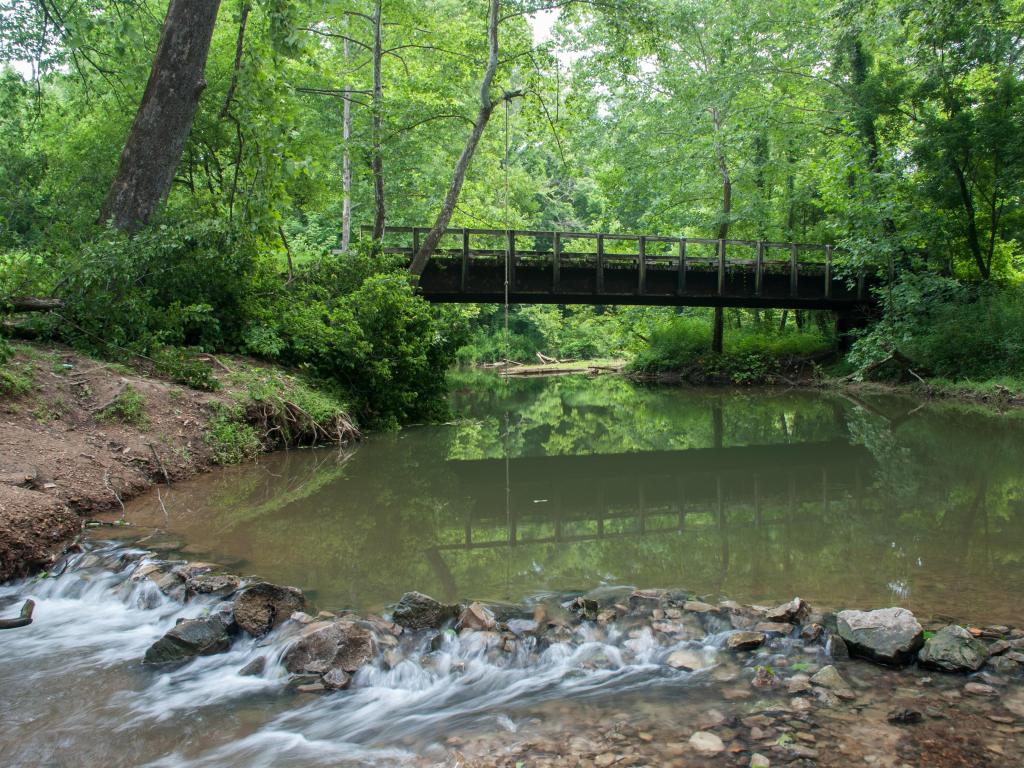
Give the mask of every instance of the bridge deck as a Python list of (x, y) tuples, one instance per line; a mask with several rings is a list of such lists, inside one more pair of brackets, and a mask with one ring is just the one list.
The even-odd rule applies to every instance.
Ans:
[[(451, 229), (446, 232), (419, 282), (422, 295), (431, 302), (488, 303), (504, 302), (506, 277), (510, 303), (683, 305), (846, 310), (874, 303), (866, 275), (835, 274), (832, 245), (668, 237), (664, 236), (522, 230)], [(395, 227), (385, 234), (385, 252), (404, 255), (411, 260), (427, 228)]]

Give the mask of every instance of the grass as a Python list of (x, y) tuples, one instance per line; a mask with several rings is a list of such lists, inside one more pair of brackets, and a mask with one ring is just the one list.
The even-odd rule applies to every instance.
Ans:
[(204, 438), (212, 453), (213, 459), (216, 463), (223, 465), (235, 464), (254, 459), (264, 450), (264, 445), (255, 427), (246, 421), (244, 410), (239, 406), (220, 405), (209, 423), (208, 430)]
[(116, 421), (142, 428), (148, 427), (150, 422), (146, 409), (146, 404), (144, 396), (131, 385), (127, 385), (111, 404), (107, 406), (97, 414), (100, 419), (108, 421)]

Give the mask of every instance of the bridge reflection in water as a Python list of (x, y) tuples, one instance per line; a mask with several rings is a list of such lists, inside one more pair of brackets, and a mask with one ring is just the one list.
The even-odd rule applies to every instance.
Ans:
[(527, 457), (447, 462), (447, 467), (456, 483), (455, 493), (470, 498), (462, 541), (438, 546), (438, 550), (472, 549), (595, 540), (626, 536), (684, 532), (688, 525), (729, 527), (729, 509), (741, 508), (754, 514), (742, 527), (773, 525), (773, 518), (764, 514), (765, 507), (793, 509), (797, 504), (817, 503), (826, 514), (833, 498), (861, 498), (862, 478), (870, 475), (874, 462), (867, 449), (840, 441), (816, 443), (716, 448), (576, 456)]

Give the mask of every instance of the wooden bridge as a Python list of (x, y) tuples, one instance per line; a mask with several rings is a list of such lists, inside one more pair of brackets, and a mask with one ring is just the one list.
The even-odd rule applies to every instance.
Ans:
[[(507, 282), (509, 303), (723, 306), (761, 308), (818, 309), (845, 311), (873, 304), (870, 275), (836, 275), (833, 263), (834, 249), (831, 245), (739, 240), (724, 240), (646, 235), (525, 230), (448, 229), (420, 279), (421, 295), (435, 303), (504, 303)], [(384, 251), (412, 258), (428, 228), (391, 227), (384, 234)]]

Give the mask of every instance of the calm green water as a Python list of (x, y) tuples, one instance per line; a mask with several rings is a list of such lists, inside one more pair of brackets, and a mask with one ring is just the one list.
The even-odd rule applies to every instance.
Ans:
[(494, 376), (457, 378), (452, 398), (457, 422), (373, 436), (345, 456), (329, 450), (292, 452), (264, 458), (258, 465), (227, 469), (173, 487), (129, 506), (128, 519), (137, 526), (160, 528), (158, 539), (189, 554), (304, 588), (321, 607), (379, 609), (413, 588), (444, 598), (513, 600), (548, 591), (588, 589), (600, 584), (675, 587), (752, 602), (777, 602), (797, 594), (823, 607), (907, 606), (925, 616), (941, 614), (980, 621), (1020, 623), (1024, 617), (1024, 417), (1000, 417), (942, 404), (925, 405), (901, 398), (875, 398), (861, 404), (833, 394), (644, 388), (615, 377), (502, 381)]

